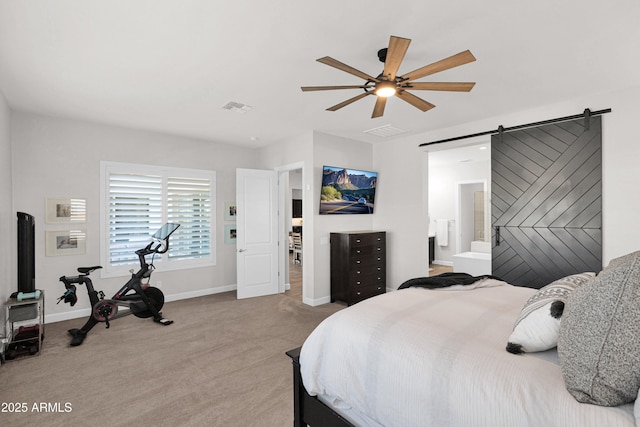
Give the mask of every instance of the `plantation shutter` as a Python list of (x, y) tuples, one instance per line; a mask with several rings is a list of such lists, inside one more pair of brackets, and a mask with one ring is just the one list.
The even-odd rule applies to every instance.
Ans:
[(109, 178), (109, 261), (111, 265), (120, 265), (137, 263), (137, 257), (134, 251), (148, 244), (150, 235), (162, 226), (162, 178), (158, 176), (110, 173)]
[(171, 244), (171, 249), (168, 254), (169, 260), (202, 258), (210, 256), (211, 252), (211, 181), (207, 179), (176, 177), (167, 177), (167, 216), (169, 222), (179, 223), (180, 227), (172, 237)]

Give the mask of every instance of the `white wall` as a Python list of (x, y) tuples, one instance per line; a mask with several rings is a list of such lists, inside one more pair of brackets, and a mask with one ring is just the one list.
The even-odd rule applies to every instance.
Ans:
[(394, 289), (410, 278), (428, 276), (428, 214), (426, 197), (428, 185), (428, 157), (416, 148), (420, 140), (410, 137), (393, 141), (377, 143), (373, 145), (374, 157), (374, 170), (379, 171), (378, 187), (376, 198), (376, 213), (373, 218), (374, 228), (387, 231), (387, 289)]
[[(257, 163), (257, 150), (180, 137), (71, 120), (65, 120), (14, 112), (12, 118), (13, 186), (14, 210), (30, 213), (36, 217), (36, 287), (46, 292), (46, 313), (49, 322), (75, 316), (73, 310), (88, 309), (88, 296), (80, 291), (78, 304), (72, 308), (65, 304), (55, 305), (56, 299), (63, 292), (63, 285), (57, 280), (60, 276), (76, 273), (76, 267), (99, 264), (99, 218), (100, 164), (101, 160), (215, 170), (217, 183), (216, 224), (219, 230), (223, 230), (223, 212), (225, 201), (235, 200), (235, 167), (255, 167)], [(224, 244), (223, 233), (219, 232), (216, 239), (217, 265), (209, 268), (154, 273), (153, 281), (161, 280), (163, 290), (168, 300), (182, 297), (195, 296), (232, 289), (236, 285), (235, 245)], [(45, 224), (45, 203), (47, 197), (79, 197), (87, 199), (88, 220), (86, 224), (87, 236), (86, 255), (45, 257), (45, 230), (65, 228), (57, 224)], [(99, 273), (94, 273), (94, 286), (108, 294), (114, 294), (127, 278), (100, 279)]]
[[(319, 210), (323, 165), (377, 171), (373, 165), (373, 150), (371, 144), (346, 139), (315, 132), (314, 137), (314, 164), (313, 169), (314, 181), (312, 185), (313, 193), (312, 197), (314, 220), (314, 248), (313, 263), (315, 267), (314, 276), (314, 292), (313, 296), (315, 305), (330, 301), (330, 247), (329, 240), (331, 232), (336, 232), (374, 229), (374, 218), (379, 215), (380, 197), (380, 183), (384, 178), (379, 174), (376, 195), (376, 200), (373, 215), (320, 215)], [(305, 215), (305, 234), (307, 221)], [(388, 231), (382, 227), (379, 231)]]
[[(11, 124), (10, 119), (11, 113), (3, 95), (0, 91), (0, 198), (4, 201), (0, 205), (0, 304), (7, 300), (10, 294), (17, 291), (17, 257), (16, 222), (17, 218), (13, 206), (12, 188), (11, 139)], [(0, 328), (1, 332), (4, 328), (4, 322)]]

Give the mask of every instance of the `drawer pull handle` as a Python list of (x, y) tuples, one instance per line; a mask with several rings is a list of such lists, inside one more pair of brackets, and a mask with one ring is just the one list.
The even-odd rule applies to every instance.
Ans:
[(356, 274), (360, 274), (361, 272), (360, 271), (356, 271)]
[(359, 297), (361, 294), (360, 292), (356, 292), (356, 293)]
[(357, 260), (356, 263), (359, 264), (362, 262), (359, 260)]
[(362, 241), (360, 239), (356, 239), (356, 242), (359, 243)]
[(362, 283), (359, 281), (357, 281), (356, 284), (359, 285)]
[(362, 252), (359, 250), (357, 250), (356, 253), (359, 254)]
[(381, 251), (381, 248), (379, 247), (376, 249), (379, 251)]

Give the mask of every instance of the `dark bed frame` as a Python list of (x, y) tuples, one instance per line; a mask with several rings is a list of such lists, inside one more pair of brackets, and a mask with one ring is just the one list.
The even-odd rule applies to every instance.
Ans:
[(305, 427), (310, 425), (313, 427), (355, 427), (355, 426), (317, 398), (308, 394), (302, 382), (299, 359), (301, 347), (287, 351), (286, 355), (292, 359), (293, 369), (293, 386), (294, 408), (294, 427)]

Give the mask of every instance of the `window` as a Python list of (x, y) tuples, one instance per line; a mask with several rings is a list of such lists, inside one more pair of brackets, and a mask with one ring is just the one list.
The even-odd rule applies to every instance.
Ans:
[(171, 270), (215, 265), (215, 172), (209, 171), (107, 162), (101, 162), (101, 230), (103, 277), (123, 276), (138, 265), (136, 250), (144, 247), (151, 242), (151, 235), (166, 222), (180, 223), (180, 228), (170, 237), (170, 251), (162, 255), (157, 255), (153, 263), (165, 270)]

